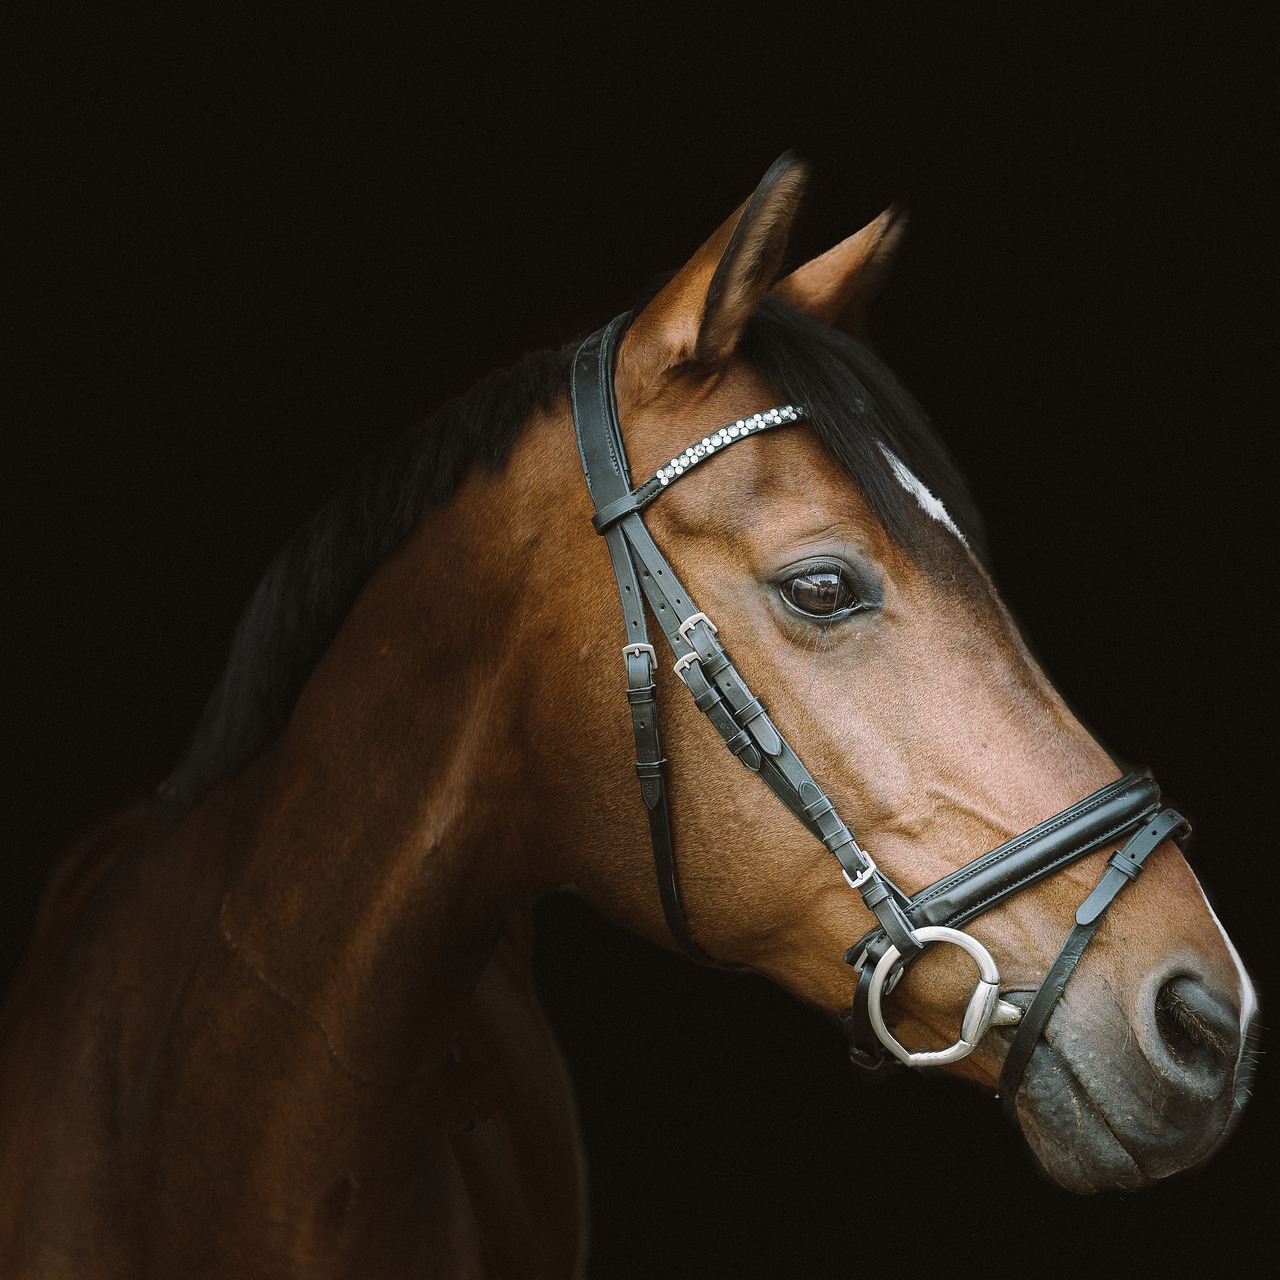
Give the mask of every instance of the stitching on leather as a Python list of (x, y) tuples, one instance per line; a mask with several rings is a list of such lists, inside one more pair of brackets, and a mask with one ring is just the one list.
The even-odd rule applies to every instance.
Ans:
[[(1116, 835), (1130, 828), (1134, 819), (1115, 824), (1084, 843), (1064, 852), (1042, 867), (1034, 868), (1015, 883), (1021, 884), (1027, 879), (1083, 856)], [(964, 884), (983, 868), (970, 865), (949, 877), (945, 883), (929, 887), (913, 905), (925, 905), (938, 897)], [(1005, 891), (996, 891), (998, 896)]]
[[(979, 914), (989, 906), (1019, 892), (1023, 886), (1040, 878), (1046, 878), (1062, 867), (1080, 859), (1117, 835), (1131, 829), (1132, 821), (1114, 825), (1085, 844), (1066, 851), (1050, 862), (1032, 869), (1017, 880), (991, 893), (974, 904), (963, 906), (948, 916), (948, 920)], [(913, 907), (922, 907), (933, 901), (946, 890), (941, 891), (912, 903)], [(964, 876), (949, 885), (947, 889), (957, 888), (970, 877)]]
[[(620, 460), (624, 449), (621, 439), (621, 429), (618, 415), (609, 411), (609, 395), (613, 382), (613, 369), (605, 367), (605, 339), (597, 346), (597, 359), (600, 364), (600, 375), (596, 380), (602, 420), (607, 424), (606, 439), (616, 476), (622, 481), (624, 488), (630, 489), (625, 477), (627, 471)], [(611, 342), (618, 321), (616, 317), (605, 329), (605, 338)]]
[(1071, 850), (1043, 867), (1034, 869), (1018, 880), (971, 905), (965, 906), (947, 916), (945, 921), (949, 924), (963, 917), (971, 919), (984, 912), (989, 906), (1019, 892), (1024, 885), (1039, 878), (1044, 878), (1106, 843), (1116, 835), (1130, 829), (1132, 823), (1124, 823), (1115, 826), (1080, 850)]
[[(1133, 782), (1113, 784), (1114, 788), (1098, 795), (1092, 802), (1084, 801), (1043, 824), (1039, 824), (1012, 841), (982, 856), (950, 876), (923, 891), (918, 899), (913, 900), (913, 906), (924, 906), (942, 894), (962, 885), (994, 863), (1002, 862), (1022, 851), (1029, 845), (1037, 843), (1048, 835), (1059, 830), (1146, 782), (1145, 778)], [(1137, 820), (1132, 817), (1111, 827), (1091, 843), (1091, 847), (1110, 838), (1117, 832), (1125, 829)], [(1158, 807), (1158, 800), (1152, 800), (1152, 807)], [(1060, 859), (1048, 865), (1056, 867)]]
[[(577, 376), (579, 364), (586, 344), (580, 347), (571, 365), (570, 384), (571, 408), (576, 428), (579, 421), (579, 413), (580, 403), (577, 387)], [(589, 461), (587, 457), (584, 436), (580, 429), (576, 429), (577, 442), (589, 493), (591, 489), (591, 477)], [(594, 495), (592, 495), (594, 506)]]
[[(606, 376), (611, 380), (611, 370), (607, 374), (593, 379), (600, 422), (604, 424), (603, 441), (616, 476), (626, 485), (618, 451), (621, 444), (615, 424), (615, 416), (608, 412)], [(603, 344), (606, 337), (611, 337), (617, 322), (616, 317), (602, 332), (587, 339), (579, 349), (570, 371), (570, 397), (576, 423), (579, 418), (583, 403), (579, 388), (578, 370), (580, 364), (592, 359), (602, 364)], [(589, 490), (592, 484), (592, 475), (584, 444), (584, 434), (578, 431), (579, 450)], [(593, 437), (599, 440), (599, 433), (592, 432)]]

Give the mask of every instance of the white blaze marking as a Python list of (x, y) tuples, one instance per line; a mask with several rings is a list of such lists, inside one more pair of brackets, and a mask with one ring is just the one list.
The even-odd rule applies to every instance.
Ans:
[(1255, 988), (1238, 952), (1217, 916), (1204, 891), (1197, 881), (1207, 909), (1219, 931), (1226, 947), (1234, 962), (1238, 972), (1241, 988), (1241, 1030), (1245, 1031), (1258, 1007)]
[(891, 450), (880, 443), (879, 447), (892, 469), (895, 477), (901, 486), (916, 499), (920, 507), (926, 514), (946, 527), (967, 547), (967, 541), (946, 510), (945, 506)]

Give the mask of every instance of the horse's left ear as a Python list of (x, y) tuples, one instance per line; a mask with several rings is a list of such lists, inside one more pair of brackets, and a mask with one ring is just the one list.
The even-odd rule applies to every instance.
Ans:
[(793, 272), (775, 285), (772, 291), (775, 296), (803, 313), (854, 336), (862, 337), (870, 306), (886, 281), (894, 253), (906, 227), (906, 213), (896, 206), (892, 206), (867, 226)]
[(732, 214), (634, 320), (624, 340), (620, 369), (643, 385), (666, 369), (691, 362), (714, 367), (733, 352), (752, 313), (777, 276), (785, 255), (789, 234), (805, 185), (808, 169), (795, 156), (788, 152), (773, 163), (749, 199)]

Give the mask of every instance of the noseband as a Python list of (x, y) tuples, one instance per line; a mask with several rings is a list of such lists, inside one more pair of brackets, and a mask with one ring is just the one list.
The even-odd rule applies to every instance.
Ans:
[[(675, 859), (665, 773), (656, 714), (656, 653), (648, 638), (645, 603), (675, 655), (674, 669), (729, 748), (829, 850), (878, 923), (844, 956), (858, 975), (852, 1006), (842, 1014), (854, 1063), (876, 1069), (893, 1058), (909, 1066), (939, 1066), (971, 1054), (990, 1026), (1018, 1026), (996, 1087), (1010, 1113), (1026, 1066), (1063, 988), (1111, 902), (1161, 842), (1190, 832), (1184, 817), (1162, 806), (1155, 782), (1135, 774), (1119, 779), (908, 898), (876, 864), (855, 838), (735, 668), (710, 618), (698, 609), (647, 531), (640, 512), (694, 466), (738, 440), (802, 419), (804, 408), (790, 405), (742, 418), (697, 441), (640, 485), (632, 489), (614, 394), (613, 372), (618, 347), (630, 318), (624, 314), (587, 339), (574, 355), (570, 385), (572, 410), (586, 483), (595, 508), (593, 526), (606, 540), (621, 597), (627, 642), (623, 647), (641, 793), (647, 809), (661, 902), (667, 926), (681, 948), (702, 963), (713, 963), (694, 940), (683, 908)], [(1026, 1009), (1001, 999), (998, 968), (986, 947), (959, 927), (1089, 853), (1125, 838), (1076, 915), (1074, 928)], [(980, 975), (963, 1016), (960, 1039), (944, 1050), (909, 1052), (884, 1021), (883, 999), (927, 947), (942, 943), (959, 947), (976, 962)]]

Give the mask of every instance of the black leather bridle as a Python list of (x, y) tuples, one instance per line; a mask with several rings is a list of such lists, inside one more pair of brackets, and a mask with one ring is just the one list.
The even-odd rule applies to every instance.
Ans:
[[(587, 486), (595, 508), (594, 527), (606, 539), (620, 594), (628, 643), (623, 647), (641, 793), (647, 808), (658, 883), (667, 928), (683, 950), (703, 963), (713, 963), (693, 938), (681, 899), (656, 711), (656, 652), (649, 642), (646, 605), (675, 655), (674, 669), (730, 749), (836, 857), (848, 886), (858, 891), (878, 924), (845, 954), (858, 976), (852, 1006), (842, 1014), (853, 1062), (875, 1069), (893, 1058), (909, 1066), (940, 1066), (968, 1055), (991, 1025), (1018, 1025), (997, 1087), (1011, 1113), (1023, 1072), (1059, 997), (1107, 908), (1162, 841), (1190, 833), (1185, 818), (1162, 805), (1156, 783), (1137, 775), (1125, 776), (909, 897), (881, 871), (856, 839), (736, 670), (710, 618), (698, 609), (648, 532), (640, 513), (666, 488), (695, 466), (736, 441), (802, 419), (805, 409), (792, 404), (740, 419), (697, 441), (642, 484), (632, 489), (615, 401), (613, 373), (617, 349), (631, 317), (623, 314), (583, 342), (572, 361), (570, 384), (572, 412)], [(1077, 912), (1074, 926), (1026, 1010), (1000, 998), (999, 972), (987, 948), (959, 927), (1088, 853), (1128, 837)], [(946, 1050), (910, 1052), (895, 1038), (883, 1019), (882, 999), (926, 947), (942, 942), (964, 949), (978, 965), (979, 978), (962, 1019), (960, 1038)]]

